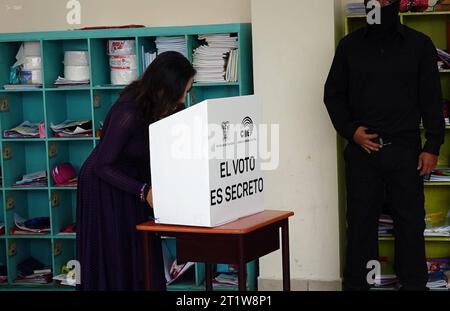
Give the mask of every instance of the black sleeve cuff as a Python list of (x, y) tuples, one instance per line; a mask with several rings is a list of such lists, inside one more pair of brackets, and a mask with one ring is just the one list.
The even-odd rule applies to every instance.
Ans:
[(433, 154), (437, 156), (439, 156), (441, 145), (442, 144), (438, 143), (427, 140), (423, 149), (423, 152), (425, 152)]
[(359, 126), (353, 123), (349, 123), (344, 127), (342, 133), (340, 134), (350, 142), (353, 142), (353, 138), (356, 131), (359, 127)]

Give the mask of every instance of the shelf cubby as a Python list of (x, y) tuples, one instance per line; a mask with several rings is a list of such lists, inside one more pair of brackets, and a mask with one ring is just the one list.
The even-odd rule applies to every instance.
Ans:
[[(16, 56), (23, 42), (24, 41), (15, 41), (13, 42), (0, 42), (0, 88), (3, 89), (3, 85), (10, 83), (10, 69), (16, 62)], [(32, 40), (35, 41), (40, 41), (38, 40)], [(42, 46), (41, 49), (42, 51)]]
[(448, 46), (447, 43), (447, 28), (450, 21), (450, 12), (447, 14), (431, 14), (427, 15), (415, 14), (406, 14), (402, 16), (404, 24), (429, 36), (433, 41), (436, 47), (441, 49), (446, 50)]
[(47, 133), (49, 138), (53, 137), (53, 133), (50, 127), (52, 123), (57, 124), (67, 120), (92, 120), (92, 110), (90, 96), (90, 91), (75, 90), (77, 91), (51, 92), (47, 92), (45, 96), (46, 100), (47, 126), (46, 125)]
[[(29, 219), (39, 217), (50, 217), (50, 213), (48, 203), (49, 199), (47, 190), (35, 191), (23, 191), (9, 190), (5, 192), (6, 225), (6, 231), (8, 235), (12, 236), (8, 231), (15, 226), (15, 214), (19, 215), (25, 219)], [(49, 234), (43, 235), (13, 235), (19, 238), (29, 238), (32, 236), (36, 238), (44, 238), (51, 235)]]
[[(43, 98), (42, 92), (22, 92), (10, 93), (0, 92), (0, 102), (1, 136), (3, 137), (4, 131), (15, 127), (25, 121), (29, 121), (35, 123), (45, 122)], [(21, 138), (16, 139), (20, 140)]]
[[(9, 284), (14, 286), (23, 287), (24, 285), (15, 285), (14, 281), (18, 275), (18, 270), (17, 266), (22, 262), (28, 258), (33, 257), (47, 267), (53, 267), (52, 248), (52, 244), (50, 239), (41, 239), (37, 240), (29, 239), (22, 239), (12, 238), (8, 240), (7, 251), (9, 266), (8, 264), (9, 276)], [(51, 285), (51, 284), (31, 286), (34, 287), (45, 287)], [(27, 287), (31, 285), (26, 285)]]
[(94, 127), (95, 131), (99, 130), (100, 126), (100, 122), (104, 122), (107, 115), (112, 106), (117, 100), (120, 96), (121, 90), (95, 90), (93, 93), (93, 97), (94, 119)]
[(63, 267), (66, 266), (69, 261), (76, 260), (76, 245), (75, 240), (59, 239), (54, 239), (53, 244), (54, 267), (53, 270), (55, 276), (63, 273)]
[(58, 237), (62, 239), (67, 238), (75, 238), (75, 235), (58, 235), (64, 227), (75, 223), (76, 219), (76, 202), (77, 196), (76, 191), (72, 191), (56, 190), (51, 190), (50, 198), (52, 221), (53, 235)]
[(3, 183), (5, 188), (11, 188), (16, 181), (20, 180), (23, 175), (43, 171), (47, 171), (45, 142), (37, 141), (27, 141), (23, 142), (3, 142)]
[(157, 51), (155, 42), (156, 38), (155, 36), (150, 36), (152, 37), (139, 37), (137, 40), (137, 44), (138, 48), (137, 50), (138, 64), (139, 76), (141, 76), (144, 72), (145, 71), (143, 67), (144, 66), (143, 61), (143, 53), (149, 53), (147, 52), (153, 53)]
[[(109, 55), (107, 55), (107, 48), (109, 40), (134, 40), (136, 41), (136, 37), (123, 37), (119, 38), (96, 38), (90, 39), (91, 57), (91, 69), (92, 85), (95, 87), (116, 87), (111, 84)], [(139, 50), (135, 41), (136, 49), (137, 56)]]
[(47, 88), (55, 88), (55, 90), (59, 90), (53, 85), (59, 76), (64, 78), (64, 56), (66, 51), (88, 51), (88, 39), (74, 39), (72, 40), (45, 40), (43, 43), (43, 57), (45, 62), (44, 71), (44, 86)]
[[(84, 162), (91, 153), (93, 148), (93, 144), (92, 140), (83, 140), (69, 141), (71, 140), (58, 141), (49, 141), (48, 145), (49, 167), (50, 171), (57, 165), (65, 163), (71, 163), (78, 175), (78, 174)], [(50, 183), (51, 187), (58, 187), (51, 178)]]

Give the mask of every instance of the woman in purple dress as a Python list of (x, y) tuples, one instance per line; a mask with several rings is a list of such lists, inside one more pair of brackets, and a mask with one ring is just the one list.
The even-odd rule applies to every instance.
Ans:
[[(146, 221), (153, 215), (150, 171), (148, 126), (152, 123), (173, 114), (184, 107), (184, 100), (192, 84), (195, 70), (184, 56), (176, 52), (166, 52), (157, 57), (147, 70), (141, 79), (134, 82), (125, 89), (106, 117), (100, 142), (85, 162), (80, 172), (77, 199), (77, 258), (81, 266), (80, 283), (77, 290), (94, 291), (144, 290), (142, 247), (140, 236), (134, 227), (138, 224)], [(153, 282), (159, 290), (165, 290), (165, 281), (160, 240), (151, 251), (153, 258)]]

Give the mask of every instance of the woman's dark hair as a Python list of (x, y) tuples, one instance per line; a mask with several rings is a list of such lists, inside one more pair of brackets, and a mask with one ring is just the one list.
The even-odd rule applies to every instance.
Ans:
[(154, 60), (145, 72), (142, 77), (131, 84), (124, 90), (120, 94), (121, 97), (131, 97), (136, 103), (139, 115), (141, 116), (146, 124), (150, 124), (163, 118), (171, 114), (180, 109), (180, 105), (179, 100), (184, 94), (187, 85), (191, 78), (195, 77), (196, 71), (186, 57), (177, 52), (169, 51), (161, 54)]

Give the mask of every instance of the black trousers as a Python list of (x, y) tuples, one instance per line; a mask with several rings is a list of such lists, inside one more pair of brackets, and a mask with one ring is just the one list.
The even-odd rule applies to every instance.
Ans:
[(395, 267), (396, 273), (404, 290), (425, 290), (428, 277), (426, 263), (424, 238), (425, 220), (423, 180), (417, 169), (419, 155), (421, 151), (420, 137), (414, 142), (399, 141), (384, 147), (381, 151), (369, 154), (359, 146), (353, 143), (348, 144), (344, 152), (346, 171), (347, 199), (347, 250), (344, 274), (343, 290), (368, 290), (370, 286), (367, 281), (367, 275), (369, 271), (366, 267), (368, 262), (372, 260), (378, 260), (378, 219), (383, 207), (387, 202), (394, 221), (395, 247)]

